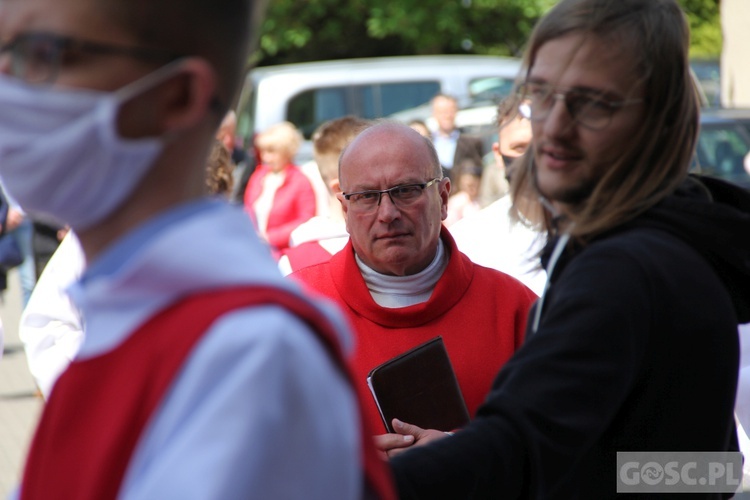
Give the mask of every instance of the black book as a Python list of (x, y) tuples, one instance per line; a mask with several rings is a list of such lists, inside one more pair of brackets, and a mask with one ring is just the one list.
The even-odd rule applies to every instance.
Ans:
[(427, 429), (451, 431), (466, 425), (470, 419), (468, 411), (449, 357), (441, 337), (436, 337), (372, 369), (368, 375), (367, 381), (388, 432), (394, 432), (391, 422), (393, 418)]

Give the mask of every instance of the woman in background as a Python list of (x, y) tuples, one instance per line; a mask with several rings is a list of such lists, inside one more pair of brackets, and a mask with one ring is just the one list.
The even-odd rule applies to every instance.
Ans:
[(315, 215), (316, 205), (314, 191), (308, 179), (293, 162), (302, 140), (301, 134), (290, 122), (283, 122), (271, 127), (257, 136), (256, 144), (262, 163), (251, 176), (246, 189), (244, 200), (245, 208), (255, 222), (259, 233), (272, 247), (276, 253), (288, 247), (290, 234), (295, 228)]

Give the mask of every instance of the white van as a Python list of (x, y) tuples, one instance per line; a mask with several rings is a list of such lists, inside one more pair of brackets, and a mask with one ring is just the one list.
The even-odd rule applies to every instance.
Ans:
[[(281, 121), (290, 121), (301, 130), (307, 140), (318, 126), (325, 121), (351, 114), (365, 118), (389, 117), (405, 121), (415, 118), (426, 119), (430, 114), (429, 101), (437, 93), (451, 94), (458, 99), (460, 107), (493, 102), (509, 93), (520, 68), (520, 60), (502, 57), (470, 55), (441, 55), (437, 56), (411, 56), (355, 59), (290, 64), (255, 68), (248, 75), (241, 94), (238, 106), (238, 132), (247, 147), (255, 133)], [(301, 163), (311, 157), (311, 145), (306, 141), (296, 160)]]

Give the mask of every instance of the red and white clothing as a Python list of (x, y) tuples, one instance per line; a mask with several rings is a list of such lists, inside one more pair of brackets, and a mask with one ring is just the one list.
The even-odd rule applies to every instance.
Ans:
[(86, 263), (85, 256), (78, 240), (73, 231), (69, 231), (49, 260), (35, 286), (29, 300), (22, 313), (18, 331), (25, 348), (29, 369), (45, 399), (49, 398), (50, 392), (57, 379), (75, 357), (83, 340), (83, 326), (80, 314), (67, 293), (67, 289), (82, 276)]
[(537, 296), (513, 277), (476, 265), (458, 250), (448, 231), (444, 227), (441, 236), (448, 258), (447, 266), (426, 301), (405, 307), (389, 308), (378, 305), (367, 286), (358, 265), (351, 243), (325, 263), (305, 268), (290, 275), (339, 303), (354, 326), (356, 342), (353, 364), (356, 385), (365, 399), (365, 415), (371, 425), (385, 432), (380, 415), (367, 387), (366, 376), (372, 368), (438, 335), (442, 336), (455, 371), (471, 416), (483, 401), (500, 368), (522, 343), (529, 308)]
[[(360, 424), (354, 393), (322, 343), (300, 318), (276, 305), (237, 308), (216, 320), (195, 344), (138, 439), (127, 466), (117, 499), (171, 498), (361, 498), (362, 485)], [(71, 293), (86, 321), (86, 334), (75, 362), (87, 362), (118, 352), (150, 317), (191, 294), (230, 287), (255, 285), (276, 288), (303, 297), (295, 285), (281, 277), (264, 244), (254, 234), (253, 226), (241, 209), (220, 201), (204, 201), (180, 207), (152, 220), (119, 241), (93, 263)], [(313, 306), (334, 324), (342, 345), (349, 346), (342, 321), (330, 305), (322, 303)], [(72, 457), (69, 466), (71, 482), (87, 481), (108, 471), (77, 468)], [(60, 434), (55, 448), (84, 442), (92, 436)], [(139, 359), (132, 359), (132, 370), (138, 370)], [(85, 395), (88, 387), (81, 385), (80, 392)], [(57, 396), (53, 388), (49, 403)]]
[(337, 220), (330, 217), (320, 217), (316, 216), (299, 226), (290, 235), (290, 247), (284, 250), (279, 261), (279, 268), (284, 276), (302, 268), (329, 260), (332, 255), (342, 250), (348, 241), (349, 237), (343, 220)]
[(275, 172), (267, 165), (260, 165), (251, 176), (245, 191), (244, 204), (247, 211), (255, 221), (259, 231), (264, 237), (275, 249), (280, 250), (289, 247), (289, 239), (292, 231), (301, 224), (314, 216), (316, 211), (316, 203), (315, 194), (308, 178), (301, 172), (297, 166), (290, 164), (279, 172)]

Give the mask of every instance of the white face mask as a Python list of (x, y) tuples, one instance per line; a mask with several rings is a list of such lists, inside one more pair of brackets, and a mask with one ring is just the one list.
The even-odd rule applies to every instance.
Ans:
[(12, 198), (29, 214), (53, 219), (77, 230), (84, 229), (102, 220), (120, 206), (148, 171), (162, 151), (163, 145), (161, 138), (128, 139), (118, 136), (117, 117), (122, 104), (174, 74), (175, 64), (164, 67), (114, 92), (106, 92), (83, 89), (65, 89), (27, 84), (15, 78), (0, 75), (0, 180)]

